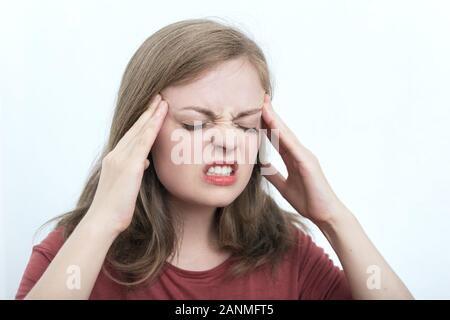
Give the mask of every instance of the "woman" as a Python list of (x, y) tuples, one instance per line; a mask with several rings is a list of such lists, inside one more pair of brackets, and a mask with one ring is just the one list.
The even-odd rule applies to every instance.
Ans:
[[(90, 176), (74, 210), (61, 216), (56, 227), (33, 251), (16, 296), (17, 299), (340, 299), (409, 299), (412, 295), (374, 247), (353, 215), (332, 191), (315, 156), (301, 144), (271, 106), (272, 88), (265, 56), (256, 43), (234, 28), (206, 19), (195, 19), (177, 22), (163, 28), (148, 38), (132, 57), (122, 79), (108, 143)], [(315, 223), (331, 243), (343, 266), (343, 271), (336, 267), (320, 247), (316, 246), (301, 224), (300, 214)], [(285, 179), (272, 165), (260, 163), (264, 133), (280, 153), (289, 172)], [(264, 176), (298, 212), (294, 213), (283, 211), (263, 188)], [(376, 270), (376, 274), (368, 274), (366, 270)]]

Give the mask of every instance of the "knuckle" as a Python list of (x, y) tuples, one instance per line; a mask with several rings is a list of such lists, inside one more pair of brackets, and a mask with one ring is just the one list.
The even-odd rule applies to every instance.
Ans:
[(107, 165), (108, 164), (112, 161), (113, 157), (113, 155), (111, 151), (110, 153), (109, 153), (103, 158), (102, 163), (103, 165)]
[(102, 161), (102, 166), (116, 168), (120, 167), (120, 161), (115, 153), (111, 152), (110, 153), (106, 155)]
[(153, 133), (155, 129), (156, 128), (155, 123), (154, 121), (151, 121), (148, 125), (144, 132), (144, 135), (149, 135), (153, 134)]
[(319, 160), (314, 154), (310, 153), (308, 157), (309, 161), (308, 162), (310, 163), (311, 169), (316, 169), (321, 166), (320, 165)]
[(140, 137), (140, 141), (145, 144), (148, 144), (149, 139), (154, 135), (155, 125), (152, 123), (150, 123), (146, 129), (145, 129)]
[(148, 143), (148, 139), (147, 139), (146, 135), (143, 135), (139, 137), (137, 142), (137, 146), (140, 148), (142, 148), (146, 147)]
[[(144, 170), (144, 162), (139, 160), (132, 156), (123, 159), (114, 154), (111, 153), (104, 157), (102, 163), (102, 167), (109, 171), (119, 173), (119, 172), (123, 173), (127, 175), (134, 175), (138, 174)], [(143, 143), (144, 139), (140, 139), (139, 143)]]

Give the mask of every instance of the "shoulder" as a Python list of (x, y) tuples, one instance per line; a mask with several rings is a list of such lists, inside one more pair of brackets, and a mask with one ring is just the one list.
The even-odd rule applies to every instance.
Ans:
[(312, 254), (322, 253), (324, 252), (322, 248), (316, 245), (310, 234), (296, 226), (293, 226), (293, 246), (290, 253), (295, 255), (299, 258), (306, 258)]
[(40, 278), (59, 250), (62, 246), (64, 242), (63, 232), (64, 230), (61, 226), (48, 233), (46, 237), (38, 244), (33, 246), (31, 256), (25, 269), (16, 295), (16, 299), (24, 299), (27, 294)]
[(310, 235), (303, 231), (297, 228), (296, 232), (296, 244), (292, 251), (293, 259), (297, 273), (297, 278), (299, 289), (299, 299), (352, 299), (350, 289), (345, 274), (332, 260), (322, 247), (318, 246)]
[(296, 262), (299, 270), (304, 272), (309, 271), (314, 271), (314, 266), (321, 264), (330, 267), (334, 266), (333, 262), (323, 248), (316, 244), (311, 235), (295, 226), (294, 235), (294, 245), (291, 251), (291, 259), (293, 255)]

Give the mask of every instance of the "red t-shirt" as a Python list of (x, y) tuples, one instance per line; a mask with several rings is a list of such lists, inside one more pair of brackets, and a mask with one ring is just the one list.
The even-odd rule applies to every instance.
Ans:
[[(271, 282), (270, 266), (262, 266), (248, 274), (230, 281), (221, 281), (222, 276), (233, 261), (229, 258), (214, 268), (204, 271), (192, 271), (181, 269), (167, 262), (156, 281), (148, 286), (141, 287), (137, 290), (129, 291), (109, 278), (101, 270), (91, 293), (90, 299), (238, 299), (286, 299), (290, 300), (305, 299), (352, 299), (347, 280), (343, 271), (335, 266), (323, 249), (317, 246), (309, 236), (299, 230), (297, 234), (297, 241), (277, 268), (275, 282)], [(31, 256), (25, 271), (16, 295), (16, 299), (23, 299), (42, 275), (62, 245), (63, 240), (60, 228), (49, 233), (41, 243), (33, 247)]]

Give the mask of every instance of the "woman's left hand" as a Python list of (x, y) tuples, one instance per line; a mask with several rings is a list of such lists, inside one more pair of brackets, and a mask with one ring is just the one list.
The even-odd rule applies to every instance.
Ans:
[[(262, 167), (262, 173), (266, 179), (275, 186), (284, 198), (303, 216), (309, 219), (317, 225), (330, 223), (340, 214), (348, 210), (345, 206), (338, 198), (332, 189), (323, 173), (318, 160), (314, 154), (300, 143), (294, 134), (274, 111), (270, 100), (270, 96), (265, 94), (262, 112), (262, 128), (266, 129), (266, 133), (274, 146), (277, 147), (273, 140), (278, 138), (278, 150), (287, 168), (288, 174), (287, 178), (283, 177), (272, 164)], [(267, 172), (270, 174), (263, 174)]]

